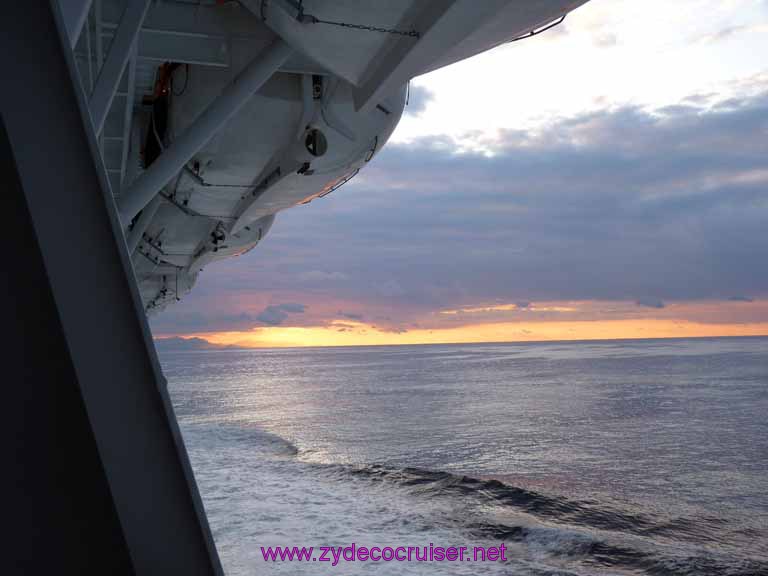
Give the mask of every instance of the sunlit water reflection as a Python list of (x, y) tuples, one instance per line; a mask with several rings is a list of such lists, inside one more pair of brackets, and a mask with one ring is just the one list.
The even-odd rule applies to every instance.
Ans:
[(318, 563), (265, 563), (259, 547), (270, 545), (458, 545), (508, 544), (511, 561), (482, 565), (482, 572), (492, 574), (768, 574), (768, 339), (711, 340), (278, 350), (160, 351), (164, 369), (219, 549), (228, 574), (309, 573), (477, 574), (478, 565), (454, 563), (342, 563), (335, 567)]

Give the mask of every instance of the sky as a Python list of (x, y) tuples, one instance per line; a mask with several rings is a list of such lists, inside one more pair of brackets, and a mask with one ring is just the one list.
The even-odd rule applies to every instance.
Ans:
[(593, 0), (569, 15), (564, 24), (533, 39), (510, 44), (413, 80), (407, 112), (388, 145), (354, 180), (324, 199), (280, 213), (269, 235), (256, 249), (241, 257), (207, 266), (188, 297), (150, 320), (155, 336), (201, 337), (215, 344), (250, 346), (347, 345), (757, 335), (768, 335), (768, 22), (768, 0)]

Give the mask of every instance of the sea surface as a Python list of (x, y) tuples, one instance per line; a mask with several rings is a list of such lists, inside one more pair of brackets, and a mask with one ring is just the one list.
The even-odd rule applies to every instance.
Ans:
[[(160, 351), (163, 368), (226, 574), (461, 574), (580, 575), (637, 574), (705, 576), (768, 575), (768, 338), (731, 339), (251, 350)], [(507, 562), (340, 562), (264, 562), (261, 546), (347, 546), (353, 543), (366, 546), (507, 546)]]

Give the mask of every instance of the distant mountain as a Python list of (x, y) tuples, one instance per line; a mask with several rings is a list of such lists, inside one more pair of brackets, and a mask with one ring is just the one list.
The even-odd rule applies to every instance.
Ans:
[(227, 349), (232, 347), (212, 343), (202, 338), (196, 337), (182, 338), (184, 337), (169, 337), (165, 338), (159, 338), (153, 339), (158, 350), (170, 351), (199, 350), (206, 350)]

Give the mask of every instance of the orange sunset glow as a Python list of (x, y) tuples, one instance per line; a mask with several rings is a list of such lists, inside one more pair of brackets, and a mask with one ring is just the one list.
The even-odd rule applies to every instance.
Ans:
[(569, 302), (548, 302), (523, 306), (511, 304), (487, 305), (437, 311), (425, 318), (420, 318), (417, 327), (408, 329), (389, 326), (378, 326), (373, 323), (345, 318), (332, 318), (323, 323), (309, 316), (302, 325), (261, 326), (246, 330), (195, 333), (184, 336), (203, 338), (211, 344), (252, 348), (432, 344), (503, 342), (719, 337), (758, 336), (768, 335), (768, 300), (754, 303), (710, 302), (695, 304), (673, 304), (661, 309), (648, 310), (633, 303)]

